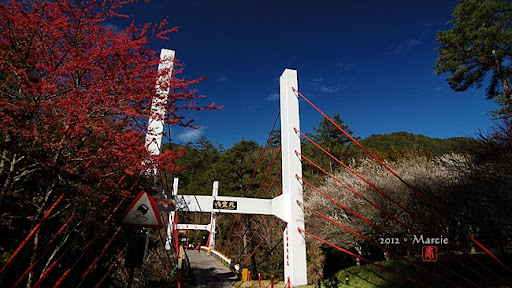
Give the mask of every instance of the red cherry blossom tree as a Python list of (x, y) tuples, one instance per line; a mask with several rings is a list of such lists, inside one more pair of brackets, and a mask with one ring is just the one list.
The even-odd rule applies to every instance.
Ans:
[[(34, 236), (31, 256), (19, 261), (19, 267), (24, 267), (42, 257), (40, 246), (46, 244), (71, 213), (82, 213), (84, 221), (94, 210), (95, 216), (109, 213), (92, 209), (107, 197), (118, 200), (127, 195), (136, 193), (152, 184), (141, 171), (148, 169), (141, 164), (149, 157), (143, 141), (150, 111), (151, 99), (156, 95), (155, 84), (159, 76), (167, 75), (169, 71), (156, 72), (159, 60), (157, 53), (149, 48), (150, 40), (156, 38), (165, 39), (176, 27), (169, 28), (167, 21), (139, 26), (134, 23), (123, 29), (110, 24), (113, 18), (129, 18), (118, 11), (125, 5), (136, 1), (110, 0), (90, 0), (20, 1), (11, 0), (0, 2), (0, 199), (2, 217), (0, 233), (7, 232), (16, 237), (0, 242), (0, 253), (4, 253), (3, 262), (17, 248), (29, 230), (36, 225), (60, 195), (64, 195), (63, 201), (53, 213), (59, 217), (50, 217), (56, 228), (41, 228)], [(196, 91), (188, 88), (204, 79), (188, 80), (177, 76), (182, 69), (174, 69), (172, 77), (163, 77), (159, 87), (170, 90), (165, 121), (168, 125), (193, 126), (183, 115), (183, 110), (219, 109), (214, 104), (201, 106)], [(166, 151), (154, 158), (151, 165), (158, 165), (159, 170), (177, 169), (173, 164), (182, 152)], [(108, 212), (117, 201), (101, 206)], [(42, 274), (53, 259), (44, 260), (48, 264), (38, 270)], [(56, 247), (64, 247), (63, 239)], [(58, 250), (54, 248), (54, 259)]]

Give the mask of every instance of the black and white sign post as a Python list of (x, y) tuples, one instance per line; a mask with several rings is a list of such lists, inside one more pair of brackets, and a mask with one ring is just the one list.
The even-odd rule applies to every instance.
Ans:
[(127, 233), (128, 245), (125, 257), (125, 267), (130, 269), (127, 288), (131, 288), (133, 280), (135, 268), (142, 268), (144, 257), (146, 253), (148, 236), (146, 228), (163, 228), (163, 224), (157, 210), (156, 205), (152, 197), (147, 192), (141, 191), (125, 212), (121, 224), (127, 228)]

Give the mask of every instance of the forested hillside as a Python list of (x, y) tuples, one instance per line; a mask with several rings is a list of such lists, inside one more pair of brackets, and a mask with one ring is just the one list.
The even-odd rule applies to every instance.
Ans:
[[(211, 194), (211, 182), (216, 181), (221, 181), (221, 192), (225, 195), (241, 195), (244, 191), (244, 184), (249, 181), (251, 175), (254, 171), (256, 162), (264, 147), (251, 140), (242, 140), (226, 150), (222, 145), (216, 147), (204, 136), (194, 142), (190, 142), (184, 145), (174, 144), (165, 144), (163, 149), (181, 150), (185, 152), (184, 156), (176, 161), (177, 170), (172, 176), (180, 179), (180, 193), (187, 194), (207, 195)], [(412, 155), (421, 155), (431, 157), (452, 153), (464, 153), (476, 149), (478, 141), (472, 138), (460, 137), (444, 139), (432, 138), (422, 135), (405, 132), (395, 132), (390, 134), (377, 134), (358, 141), (366, 148), (383, 160), (397, 161)], [(338, 147), (330, 150), (348, 162), (357, 161), (369, 157), (364, 151), (341, 135), (336, 135), (331, 139), (318, 134), (314, 134), (309, 137), (320, 139), (323, 137), (323, 143), (331, 142), (331, 147)], [(329, 165), (329, 160), (309, 142), (304, 140), (302, 149), (307, 156)], [(278, 143), (271, 143), (265, 150), (276, 150)], [(308, 168), (303, 173), (308, 174)], [(271, 159), (266, 159), (270, 164)], [(309, 166), (305, 162), (306, 169)], [(331, 168), (335, 170), (339, 168)]]
[(392, 156), (398, 152), (420, 152), (432, 155), (433, 156), (440, 156), (449, 153), (464, 153), (476, 145), (476, 141), (474, 138), (462, 137), (457, 137), (444, 139), (436, 138), (431, 138), (427, 136), (400, 131), (387, 134), (375, 134), (361, 140), (360, 143), (371, 151), (381, 155)]

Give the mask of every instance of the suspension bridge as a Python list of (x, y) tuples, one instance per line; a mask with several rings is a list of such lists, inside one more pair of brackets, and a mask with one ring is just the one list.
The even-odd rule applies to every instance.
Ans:
[[(274, 153), (273, 160), (269, 167), (260, 167), (267, 144), (262, 151), (250, 182), (252, 182), (257, 171), (266, 171), (262, 184), (270, 183), (265, 192), (262, 185), (251, 198), (248, 184), (245, 194), (240, 197), (220, 196), (219, 182), (213, 182), (212, 196), (179, 194), (179, 180), (175, 178), (171, 192), (164, 190), (158, 196), (171, 201), (159, 207), (159, 212), (165, 215), (166, 233), (157, 232), (157, 240), (165, 248), (164, 252), (158, 252), (155, 260), (161, 263), (169, 277), (175, 277), (178, 284), (183, 280), (176, 276), (179, 269), (186, 268), (188, 262), (195, 269), (197, 285), (203, 286), (215, 281), (216, 285), (234, 285), (233, 275), (241, 275), (256, 251), (274, 229), (282, 229), (282, 240), (276, 243), (282, 247), (282, 284), (289, 287), (296, 287), (308, 284), (308, 271), (307, 244), (332, 248), (398, 279), (408, 287), (509, 287), (511, 280), (512, 270), (469, 231), (460, 231), (472, 245), (480, 250), (487, 260), (475, 256), (454, 241), (442, 237), (442, 230), (428, 222), (424, 215), (419, 215), (398, 198), (394, 197), (336, 157), (300, 129), (299, 101), (316, 111), (347, 137), (373, 161), (398, 181), (428, 210), (437, 217), (446, 217), (445, 212), (424, 192), (416, 188), (366, 148), (299, 91), (297, 70), (285, 69), (280, 78), (280, 110), (269, 133), (269, 139), (280, 117), (281, 145)], [(355, 238), (360, 242), (407, 264), (409, 269), (405, 271), (384, 265), (358, 252), (347, 249), (312, 232), (305, 221), (306, 214), (317, 218), (324, 225), (333, 225), (342, 232)], [(393, 232), (386, 226), (366, 216), (364, 211), (360, 211), (316, 186), (303, 176), (302, 169), (306, 163), (336, 183), (339, 189), (343, 189), (382, 215), (397, 228)], [(307, 141), (359, 181), (370, 187), (383, 200), (377, 202), (333, 174), (301, 150), (301, 141)], [(46, 286), (60, 287), (72, 271), (80, 276), (79, 287), (100, 260), (120, 231), (120, 226), (107, 242), (86, 271), (73, 271), (80, 258), (70, 264), (65, 274), (49, 276), (58, 259), (50, 263), (33, 287)], [(169, 91), (160, 91), (153, 102), (153, 116), (150, 122), (145, 143), (152, 155), (160, 153), (164, 123), (162, 107)], [(348, 227), (342, 219), (333, 217), (316, 207), (310, 207), (304, 199), (306, 189), (311, 196), (323, 198), (326, 203), (344, 211), (345, 215), (380, 233), (383, 238), (376, 240), (353, 227)], [(179, 231), (186, 229), (208, 231), (208, 239), (201, 251), (189, 251), (187, 261), (179, 241)], [(204, 212), (210, 213), (210, 224), (183, 224), (178, 221), (179, 213)], [(218, 216), (223, 214), (233, 214), (233, 221), (223, 237), (223, 242), (218, 245), (216, 221)], [(104, 275), (95, 287), (101, 287), (103, 281), (117, 264), (125, 257), (126, 247), (111, 257)], [(256, 238), (261, 239), (257, 245), (242, 255), (235, 253), (243, 241), (241, 235), (250, 241)], [(32, 269), (31, 265), (19, 275), (15, 273), (14, 287), (20, 287)], [(12, 273), (11, 264), (19, 253), (14, 253), (1, 269), (1, 274)], [(248, 215), (247, 220), (255, 229), (248, 231), (237, 220), (240, 215)], [(108, 223), (125, 201), (121, 201), (103, 222)], [(174, 51), (162, 50), (162, 59), (174, 58)], [(440, 256), (452, 259), (456, 267), (437, 260)], [(98, 233), (82, 247), (85, 252), (98, 237)], [(146, 171), (148, 176), (156, 178), (158, 171), (154, 169)], [(280, 191), (274, 198), (269, 195), (272, 187)], [(408, 256), (421, 255), (423, 264)], [(33, 236), (33, 232), (20, 246), (19, 251)], [(213, 272), (204, 276), (199, 270)], [(222, 265), (225, 269), (218, 268), (214, 262)], [(403, 219), (412, 219), (412, 225)], [(461, 262), (460, 254), (466, 257)], [(272, 172), (280, 165), (277, 173)], [(272, 224), (263, 225), (266, 220)], [(281, 187), (273, 187), (279, 182)]]

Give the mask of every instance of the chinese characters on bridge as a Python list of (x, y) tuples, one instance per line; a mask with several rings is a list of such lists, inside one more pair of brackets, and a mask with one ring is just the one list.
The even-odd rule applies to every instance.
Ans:
[(235, 201), (228, 201), (214, 200), (213, 203), (213, 209), (233, 210), (237, 210), (237, 202)]

